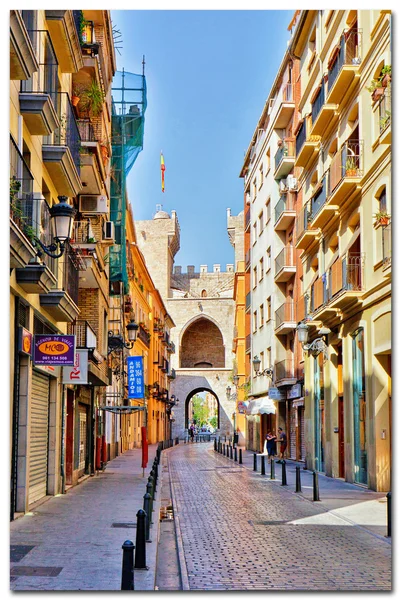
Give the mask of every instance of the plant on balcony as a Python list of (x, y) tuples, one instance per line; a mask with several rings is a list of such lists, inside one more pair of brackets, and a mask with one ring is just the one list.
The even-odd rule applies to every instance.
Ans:
[(380, 81), (382, 86), (385, 87), (391, 82), (391, 65), (385, 65), (382, 69), (379, 77), (379, 81)]
[(74, 107), (76, 107), (84, 95), (86, 90), (86, 86), (82, 83), (76, 83), (73, 85), (71, 101)]
[(370, 93), (374, 101), (378, 100), (384, 93), (384, 87), (381, 80), (379, 79), (373, 79), (371, 80), (371, 84), (370, 86), (366, 88)]
[(85, 19), (83, 13), (82, 9), (80, 12), (79, 27), (79, 37), (80, 45), (82, 46), (86, 43), (85, 36), (85, 31), (86, 27), (91, 23)]
[(80, 98), (80, 107), (82, 111), (89, 115), (94, 117), (99, 116), (102, 110), (105, 99), (103, 92), (96, 80), (92, 79), (89, 84), (83, 87)]
[(345, 175), (348, 177), (353, 177), (357, 176), (357, 167), (356, 162), (354, 157), (347, 157), (345, 165)]
[(374, 214), (375, 224), (374, 222), (375, 226), (386, 226), (389, 224), (391, 216), (387, 211), (379, 211)]
[(381, 117), (379, 121), (381, 131), (387, 126), (391, 119), (391, 111), (387, 110), (385, 110), (385, 112), (384, 116)]
[(14, 175), (10, 179), (10, 206), (13, 217), (19, 219), (22, 217), (22, 210), (19, 201), (18, 197), (18, 193), (21, 187), (21, 182), (16, 179)]

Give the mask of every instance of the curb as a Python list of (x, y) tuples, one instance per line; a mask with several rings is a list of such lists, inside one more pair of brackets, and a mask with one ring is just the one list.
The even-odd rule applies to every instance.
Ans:
[(167, 462), (172, 500), (174, 511), (175, 531), (178, 554), (178, 558), (180, 569), (182, 587), (182, 591), (189, 591), (190, 589), (187, 569), (185, 560), (179, 516), (178, 511), (178, 507), (175, 494), (174, 485), (171, 475), (169, 460), (167, 455)]

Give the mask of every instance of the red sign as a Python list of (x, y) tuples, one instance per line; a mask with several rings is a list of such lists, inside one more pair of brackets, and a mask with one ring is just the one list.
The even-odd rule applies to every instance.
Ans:
[(146, 427), (141, 427), (142, 445), (142, 467), (143, 469), (147, 467), (148, 459), (148, 444), (146, 431)]
[(32, 345), (33, 337), (31, 333), (26, 329), (24, 327), (20, 327), (19, 330), (19, 351), (25, 354), (31, 355), (32, 353)]

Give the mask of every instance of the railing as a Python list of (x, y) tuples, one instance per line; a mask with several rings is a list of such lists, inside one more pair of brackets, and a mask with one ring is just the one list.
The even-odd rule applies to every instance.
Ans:
[(328, 73), (328, 92), (331, 89), (340, 71), (344, 65), (359, 65), (361, 62), (361, 50), (362, 30), (357, 30), (353, 29), (343, 33), (341, 37), (338, 52), (333, 63), (330, 67)]
[(282, 102), (286, 102), (289, 103), (294, 101), (294, 92), (293, 94), (294, 87), (292, 83), (288, 83), (283, 85), (282, 90)]
[(311, 229), (310, 223), (312, 219), (310, 203), (307, 203), (301, 210), (299, 214), (297, 215), (296, 220), (296, 236), (298, 240), (304, 232)]
[(57, 105), (58, 67), (58, 63), (49, 33), (45, 30), (34, 30), (28, 32), (33, 44), (34, 49), (37, 56), (39, 67), (38, 71), (32, 75), (27, 81), (21, 81), (21, 92), (28, 93), (42, 93), (49, 94), (52, 100), (54, 106), (57, 112)]
[(95, 235), (92, 229), (91, 223), (88, 219), (88, 221), (74, 221), (72, 234), (71, 243), (77, 243), (75, 244), (84, 243), (96, 243)]
[(58, 259), (59, 267), (62, 267), (63, 271), (63, 290), (67, 292), (75, 304), (78, 305), (79, 289), (79, 276), (78, 263), (75, 252), (68, 244), (62, 257)]
[(151, 337), (150, 333), (146, 331), (142, 325), (140, 323), (138, 331), (138, 339), (140, 339), (145, 345), (149, 347), (150, 343), (150, 337)]
[(80, 146), (81, 140), (77, 124), (71, 103), (68, 94), (65, 92), (57, 92), (57, 110), (60, 126), (50, 135), (43, 138), (44, 145), (67, 146), (70, 150), (72, 158), (79, 175), (80, 173)]
[(245, 269), (247, 270), (249, 267), (251, 263), (251, 250), (248, 250), (245, 254)]
[(293, 199), (293, 195), (287, 192), (280, 196), (279, 200), (275, 206), (275, 222), (276, 224), (283, 212), (287, 211), (291, 211), (295, 210), (294, 200)]
[(284, 158), (288, 156), (289, 157), (294, 157), (294, 153), (295, 147), (294, 141), (290, 140), (285, 140), (281, 145), (275, 155), (275, 169), (276, 171), (278, 167), (283, 159)]
[(331, 194), (342, 180), (346, 177), (354, 178), (363, 176), (363, 140), (347, 140), (333, 158), (329, 168), (329, 194)]
[(162, 343), (163, 343), (167, 345), (169, 344), (169, 335), (167, 331), (165, 331), (163, 336)]
[(172, 368), (171, 371), (168, 372), (167, 377), (170, 379), (174, 379), (176, 378), (176, 374), (175, 369)]
[(275, 312), (275, 328), (278, 328), (282, 323), (287, 322), (295, 322), (295, 305), (293, 301), (287, 301), (282, 304)]
[(97, 346), (97, 338), (96, 334), (93, 329), (90, 325), (86, 320), (78, 320), (74, 323), (70, 324), (69, 329), (71, 334), (76, 336), (76, 348), (82, 348), (95, 349)]
[(295, 374), (294, 369), (294, 358), (285, 359), (276, 363), (275, 366), (275, 382), (285, 379), (290, 379), (294, 378)]
[(251, 349), (251, 334), (248, 334), (246, 337), (245, 350), (247, 351)]
[(310, 311), (309, 308), (309, 300), (310, 298), (309, 293), (305, 293), (297, 300), (296, 307), (296, 320), (297, 322), (301, 321), (307, 317)]
[(323, 305), (325, 299), (324, 296), (325, 296), (324, 292), (326, 277), (324, 276), (319, 278), (312, 284), (310, 292), (310, 308), (311, 312), (313, 312)]
[(170, 341), (169, 344), (169, 345), (168, 349), (170, 353), (175, 353), (175, 346), (174, 342)]
[(364, 255), (357, 253), (348, 253), (347, 257), (341, 258), (334, 262), (329, 271), (329, 300), (330, 300), (339, 293), (343, 291), (363, 291), (363, 277)]
[(313, 219), (320, 210), (325, 203), (327, 199), (327, 185), (326, 181), (328, 176), (325, 174), (319, 184), (319, 188), (316, 192), (311, 199), (311, 215)]
[(314, 101), (312, 105), (312, 125), (315, 123), (316, 119), (320, 112), (325, 102), (325, 87), (324, 76), (321, 81), (321, 86), (319, 92)]
[(247, 311), (251, 306), (251, 292), (248, 292), (246, 296), (246, 300), (245, 307)]
[(387, 87), (379, 102), (379, 121), (380, 135), (384, 131), (391, 122), (391, 90)]
[(280, 270), (286, 267), (295, 267), (295, 251), (293, 246), (287, 246), (282, 249), (278, 255), (275, 260), (275, 275), (277, 275)]
[(90, 119), (77, 119), (77, 124), (80, 136), (82, 142), (93, 142), (97, 141), (94, 131), (93, 126)]
[(306, 122), (306, 118), (305, 118), (302, 124), (297, 133), (296, 138), (296, 155), (300, 154), (299, 153), (306, 141), (307, 126)]
[(386, 226), (382, 228), (382, 235), (383, 255), (383, 265), (387, 265), (391, 263), (391, 223)]
[(245, 229), (247, 229), (250, 223), (251, 212), (249, 207), (248, 209), (245, 213)]

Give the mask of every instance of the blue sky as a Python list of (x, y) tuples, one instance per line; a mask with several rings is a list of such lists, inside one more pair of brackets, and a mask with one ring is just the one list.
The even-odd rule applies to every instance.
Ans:
[[(113, 25), (123, 33), (121, 56), (117, 53), (118, 69), (140, 74), (142, 70), (142, 55), (145, 55), (148, 104), (145, 119), (144, 147), (128, 177), (128, 191), (136, 219), (151, 219), (159, 202), (167, 212), (176, 209), (181, 228), (181, 247), (174, 262), (183, 266), (208, 264), (210, 271), (214, 263), (233, 263), (234, 255), (226, 231), (226, 209), (230, 206), (234, 215), (243, 209), (243, 181), (239, 176), (244, 155), (285, 51), (290, 33), (286, 30), (294, 11), (192, 11), (172, 10), (126, 11), (111, 12)], [(160, 174), (160, 150), (165, 158), (165, 193), (161, 193)]]

